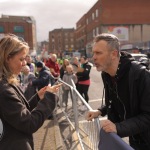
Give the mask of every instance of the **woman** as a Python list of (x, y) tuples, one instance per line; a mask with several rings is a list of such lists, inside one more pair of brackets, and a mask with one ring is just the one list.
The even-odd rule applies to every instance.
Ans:
[(64, 59), (63, 62), (63, 63), (60, 69), (60, 78), (62, 79), (64, 74), (66, 71), (66, 65), (67, 67), (70, 63), (68, 59)]
[[(90, 73), (92, 65), (92, 64), (88, 62), (88, 58), (84, 56), (82, 56), (80, 60), (81, 66), (80, 68), (79, 66), (76, 74), (78, 78), (78, 90), (81, 95), (81, 97), (82, 95), (88, 104), (89, 99), (88, 92), (90, 84)], [(83, 106), (82, 108), (81, 106), (81, 110), (84, 111), (88, 108), (84, 105)]]
[(52, 87), (48, 86), (43, 88), (39, 91), (28, 101), (25, 98), (22, 91), (19, 86), (17, 78), (23, 66), (27, 65), (25, 59), (29, 51), (28, 45), (24, 42), (19, 40), (17, 36), (13, 35), (5, 35), (0, 41), (0, 98), (0, 117), (3, 123), (4, 131), (3, 136), (0, 142), (0, 150), (33, 150), (34, 146), (32, 134), (38, 130), (42, 125), (45, 120), (46, 120), (50, 113), (52, 113), (55, 107), (56, 99), (57, 98), (54, 93), (58, 91), (60, 84)]

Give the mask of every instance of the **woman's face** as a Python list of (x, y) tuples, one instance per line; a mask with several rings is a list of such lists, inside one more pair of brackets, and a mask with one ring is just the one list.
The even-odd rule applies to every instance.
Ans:
[(7, 63), (8, 61), (8, 65), (12, 73), (16, 75), (19, 75), (20, 71), (21, 73), (22, 67), (26, 65), (26, 60), (25, 59), (28, 52), (28, 50), (27, 49), (23, 49), (21, 52), (11, 57), (9, 57)]
[(68, 60), (64, 60), (64, 64), (65, 66), (69, 65), (69, 61)]

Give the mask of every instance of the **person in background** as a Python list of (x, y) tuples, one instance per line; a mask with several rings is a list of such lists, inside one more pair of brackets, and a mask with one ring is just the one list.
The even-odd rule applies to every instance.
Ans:
[(24, 65), (26, 66), (23, 66), (21, 73), (22, 81), (21, 85), (22, 85), (25, 98), (28, 100), (30, 100), (31, 97), (37, 92), (36, 87), (35, 87), (29, 83), (36, 79), (35, 74), (31, 72), (30, 73), (30, 69), (28, 65)]
[(35, 74), (36, 69), (35, 71), (35, 65), (32, 61), (32, 57), (29, 55), (27, 55), (26, 58), (27, 65), (28, 65), (30, 69), (30, 73), (31, 72)]
[[(38, 61), (40, 62), (37, 62), (36, 66), (38, 74), (38, 75), (37, 79), (36, 79), (31, 82), (30, 81), (30, 85), (35, 87), (39, 90), (44, 87), (48, 85), (53, 85), (55, 82), (55, 80), (51, 74), (49, 68), (45, 66), (45, 65), (42, 61)], [(48, 118), (48, 119), (52, 119), (54, 118), (53, 113), (51, 113)]]
[(55, 54), (51, 54), (50, 58), (48, 60), (45, 65), (49, 68), (51, 73), (54, 77), (58, 78), (60, 74), (60, 70), (59, 66), (57, 62), (57, 55)]
[[(75, 85), (77, 82), (77, 76), (74, 74), (72, 65), (70, 64), (66, 66), (66, 72), (65, 72), (62, 80), (67, 83), (67, 84), (72, 85), (72, 83), (71, 78), (73, 81)], [(66, 108), (68, 105), (68, 96), (70, 91), (70, 87), (66, 86), (68, 85), (63, 84), (62, 89), (63, 87), (63, 101), (61, 102), (65, 103)], [(71, 93), (70, 94), (71, 96)]]
[[(79, 67), (80, 69), (80, 62), (78, 57), (73, 57), (73, 61), (72, 64), (74, 73), (77, 73), (78, 69)], [(78, 80), (76, 84), (76, 88), (78, 91)]]
[[(81, 67), (78, 67), (77, 73), (76, 73), (78, 80), (78, 90), (81, 95), (86, 101), (88, 104), (89, 99), (88, 92), (90, 84), (90, 75), (91, 67), (92, 67), (91, 63), (88, 62), (88, 58), (84, 56), (83, 55), (80, 59)], [(81, 108), (82, 112), (83, 111), (87, 109), (85, 105), (84, 104)]]
[(62, 79), (64, 74), (66, 71), (66, 66), (70, 64), (69, 60), (68, 59), (64, 59), (63, 62), (63, 63), (60, 69), (60, 78)]
[(53, 111), (55, 109), (56, 101), (59, 98), (54, 94), (58, 91), (61, 84), (53, 86), (47, 86), (38, 91), (36, 95), (34, 95), (30, 101), (27, 101), (23, 94), (23, 93), (19, 86), (19, 82), (17, 78), (22, 69), (22, 67), (26, 65), (26, 61), (25, 58), (29, 51), (29, 45), (23, 41), (20, 41), (17, 36), (8, 34), (3, 37), (0, 41), (0, 79), (0, 117), (3, 123), (4, 131), (3, 136), (0, 141), (0, 150), (33, 150), (34, 148), (33, 138), (32, 134), (38, 130), (42, 125), (47, 118)]
[(120, 44), (118, 38), (112, 34), (104, 33), (99, 35), (94, 39), (93, 52), (93, 60), (98, 71), (102, 71), (102, 79), (104, 84), (105, 96), (105, 105), (101, 106), (98, 110), (89, 111), (87, 115), (87, 120), (91, 120), (99, 116), (103, 116), (107, 115), (109, 119), (101, 121), (101, 126), (105, 132), (113, 132), (117, 134), (121, 137), (125, 137), (129, 136), (129, 143), (133, 149), (138, 150), (150, 150), (150, 87), (149, 89), (150, 83), (150, 72), (141, 64), (135, 61), (131, 55), (125, 52), (120, 51)]
[(76, 73), (78, 68), (80, 65), (79, 58), (77, 57), (73, 57), (73, 61), (72, 64), (74, 72)]
[[(30, 69), (28, 65), (26, 65), (22, 67), (21, 76), (22, 79), (21, 80), (22, 83), (21, 84), (23, 88), (22, 91), (23, 89), (24, 93), (27, 87), (30, 82), (29, 81), (35, 79), (35, 74), (31, 72), (30, 73)], [(30, 79), (31, 80), (29, 80), (29, 79)]]
[(42, 61), (38, 61), (36, 65), (38, 74), (38, 78), (34, 80), (31, 82), (29, 83), (32, 85), (36, 87), (37, 87), (38, 91), (39, 90), (44, 87), (50, 84), (51, 85), (53, 85), (55, 81), (54, 80), (50, 73), (49, 67), (48, 69)]

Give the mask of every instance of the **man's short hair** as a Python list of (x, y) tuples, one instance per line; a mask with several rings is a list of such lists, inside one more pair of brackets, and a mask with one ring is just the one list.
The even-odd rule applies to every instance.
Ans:
[(94, 43), (96, 43), (102, 40), (106, 41), (107, 42), (109, 47), (110, 47), (111, 50), (115, 49), (119, 51), (120, 49), (120, 44), (119, 40), (115, 35), (107, 33), (103, 33), (98, 35), (94, 38)]
[(43, 68), (44, 67), (44, 63), (42, 61), (38, 61), (40, 62), (37, 62), (36, 67), (39, 68)]

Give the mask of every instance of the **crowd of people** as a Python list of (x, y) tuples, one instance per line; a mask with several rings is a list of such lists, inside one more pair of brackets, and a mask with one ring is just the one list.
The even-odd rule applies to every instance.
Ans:
[[(63, 81), (70, 85), (72, 85), (72, 81), (73, 79), (75, 86), (76, 84), (76, 88), (86, 101), (88, 103), (89, 99), (88, 92), (90, 84), (90, 72), (91, 68), (93, 65), (92, 64), (88, 62), (88, 58), (84, 56), (81, 56), (81, 58), (75, 57), (71, 58), (73, 59), (68, 59), (64, 58), (61, 65), (57, 60), (59, 60), (58, 59), (56, 54), (51, 54), (47, 61), (43, 61), (42, 57), (40, 60), (34, 62), (31, 56), (27, 55), (25, 59), (26, 60), (26, 64), (22, 69), (22, 70), (19, 75), (20, 85), (23, 91), (26, 98), (29, 99), (33, 95), (39, 90), (44, 87), (48, 85), (54, 85), (57, 81), (59, 78)], [(69, 92), (71, 97), (70, 89), (67, 85), (62, 85), (62, 93), (63, 91), (62, 97), (62, 101), (64, 106), (66, 107), (68, 106)], [(80, 107), (83, 112), (87, 109), (84, 105), (84, 104)]]

